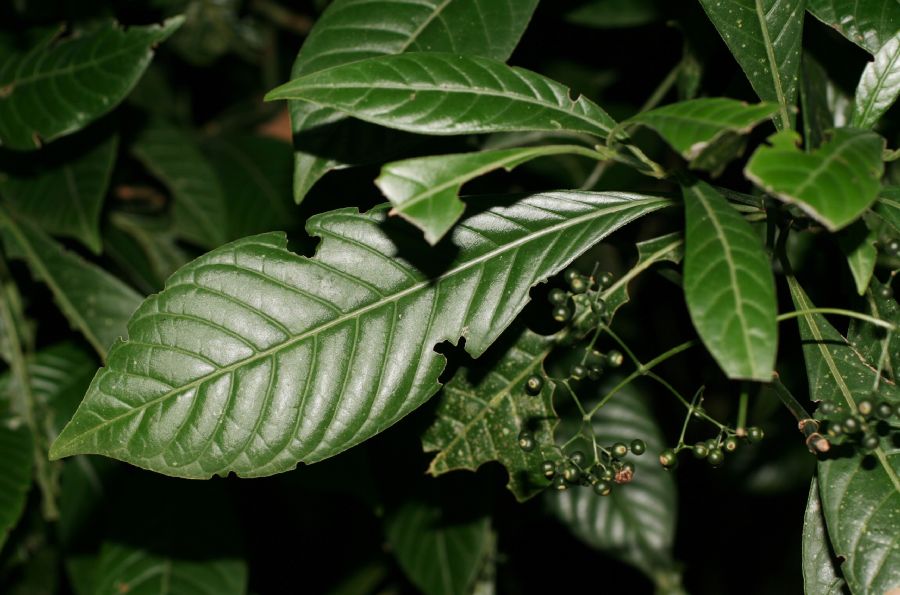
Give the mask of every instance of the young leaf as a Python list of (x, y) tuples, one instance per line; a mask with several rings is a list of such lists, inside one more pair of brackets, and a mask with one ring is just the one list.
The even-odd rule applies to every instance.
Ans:
[(419, 53), (371, 58), (301, 76), (266, 94), (266, 100), (295, 99), (338, 110), (355, 117), (379, 125), (417, 133), (440, 135), (536, 130), (567, 130), (605, 137), (615, 125), (615, 121), (598, 106), (583, 96), (572, 101), (567, 88), (541, 75), (485, 58), (442, 53)]
[[(562, 493), (548, 491), (545, 497), (552, 511), (569, 529), (573, 534), (588, 545), (636, 567), (653, 580), (661, 592), (679, 592), (675, 588), (680, 582), (672, 556), (677, 505), (677, 492), (673, 476), (659, 465), (655, 456), (665, 448), (664, 438), (647, 403), (641, 396), (626, 388), (610, 399), (592, 419), (591, 428), (603, 445), (618, 442), (628, 444), (637, 437), (645, 441), (648, 451), (642, 456), (628, 455), (635, 466), (633, 481), (627, 484), (615, 485), (609, 496), (599, 496), (589, 489), (574, 488)], [(571, 448), (588, 453), (592, 452), (590, 443), (581, 437)]]
[(550, 145), (454, 155), (441, 155), (410, 159), (386, 164), (375, 182), (394, 207), (390, 214), (398, 214), (424, 231), (426, 240), (431, 244), (436, 244), (461, 216), (465, 208), (464, 203), (457, 198), (463, 183), (502, 167), (508, 171), (525, 162), (542, 156), (572, 153), (599, 159), (602, 155), (585, 147), (573, 145)]
[(0, 420), (0, 487), (0, 536), (0, 551), (1, 551), (9, 533), (16, 525), (24, 510), (28, 492), (32, 484), (33, 447), (31, 433), (24, 424), (14, 427), (10, 426), (7, 420)]
[(227, 203), (221, 186), (216, 174), (190, 135), (175, 127), (157, 119), (145, 128), (132, 146), (133, 153), (153, 174), (166, 184), (173, 196), (173, 212), (175, 228), (181, 237), (204, 247), (213, 248), (228, 240), (226, 223)]
[(101, 357), (105, 358), (108, 347), (118, 338), (125, 335), (125, 323), (141, 302), (142, 296), (116, 278), (97, 266), (85, 261), (75, 254), (66, 250), (31, 223), (17, 221), (0, 209), (0, 229), (5, 245), (11, 256), (25, 260), (35, 277), (43, 282), (50, 288), (58, 305), (73, 327), (80, 331)]
[[(879, 437), (879, 444), (870, 455), (865, 455), (856, 447), (847, 445), (846, 452), (819, 460), (818, 473), (822, 506), (835, 555), (842, 559), (841, 572), (853, 593), (887, 593), (900, 582), (900, 518), (895, 512), (900, 509), (900, 454), (889, 433)], [(856, 413), (858, 400), (872, 397), (877, 373), (873, 363), (865, 360), (820, 314), (806, 314), (798, 318), (812, 400), (831, 403), (852, 414)], [(895, 406), (900, 405), (900, 392), (892, 382), (881, 379), (875, 398), (885, 400)], [(793, 277), (787, 277), (796, 310), (808, 310), (814, 306)]]
[[(477, 470), (485, 462), (497, 461), (504, 465), (509, 475), (508, 487), (518, 501), (524, 501), (545, 488), (547, 483), (539, 468), (545, 457), (539, 447), (527, 453), (518, 444), (518, 434), (527, 427), (539, 444), (552, 444), (557, 417), (552, 404), (553, 384), (543, 373), (542, 363), (553, 347), (552, 339), (538, 335), (526, 329), (519, 329), (500, 358), (494, 361), (486, 374), (478, 376), (475, 385), (469, 378), (471, 371), (463, 367), (442, 390), (435, 420), (422, 437), (425, 452), (437, 451), (427, 471), (435, 477), (457, 469)], [(525, 390), (526, 380), (534, 374), (545, 380), (541, 390), (533, 395)]]
[(880, 118), (893, 104), (900, 93), (900, 32), (893, 37), (876, 53), (872, 62), (868, 63), (864, 69), (856, 90), (853, 119), (851, 125), (857, 128), (871, 129)]
[[(447, 518), (448, 504), (417, 497), (406, 500), (399, 508), (388, 515), (385, 522), (386, 537), (399, 564), (410, 581), (425, 595), (468, 595), (476, 578), (477, 571), (490, 551), (491, 534), (489, 517), (467, 511), (456, 511), (461, 518)], [(451, 511), (460, 507), (449, 504)]]
[[(851, 319), (848, 331), (848, 338), (850, 342), (866, 361), (873, 362), (880, 364), (884, 356), (883, 368), (882, 372), (896, 383), (900, 372), (900, 332), (892, 332), (886, 346), (884, 341), (887, 337), (885, 329), (877, 327), (869, 323), (855, 319)], [(870, 283), (866, 298), (868, 305), (868, 313), (876, 318), (890, 322), (900, 327), (900, 306), (895, 298), (883, 295), (882, 291), (886, 286), (873, 277)]]
[(683, 188), (686, 218), (685, 237), (684, 290), (689, 312), (695, 327), (704, 344), (729, 378), (751, 379), (765, 382), (771, 380), (777, 347), (776, 301), (774, 281), (768, 259), (758, 237), (751, 227), (717, 191), (703, 181)]
[(760, 146), (745, 167), (745, 175), (760, 187), (783, 201), (796, 205), (832, 232), (851, 224), (874, 202), (881, 188), (880, 180), (884, 167), (881, 155), (884, 148), (884, 140), (872, 132), (849, 129), (836, 129), (830, 140), (814, 151), (805, 154), (796, 147), (796, 133), (789, 131), (776, 134), (769, 139), (773, 146)]
[(706, 12), (746, 75), (757, 94), (762, 100), (778, 103), (779, 109), (778, 117), (774, 121), (778, 130), (791, 130), (793, 117), (792, 112), (796, 99), (805, 0), (699, 0)]
[(233, 471), (242, 476), (269, 475), (294, 468), (298, 461), (313, 462), (332, 456), (384, 430), (436, 393), (444, 359), (432, 349), (438, 342), (466, 337), (466, 350), (476, 358), (500, 335), (527, 302), (529, 287), (562, 269), (584, 250), (627, 222), (670, 204), (664, 199), (616, 193), (564, 192), (534, 195), (468, 217), (456, 227), (445, 251), (427, 251), (423, 261), (423, 243), (407, 225), (390, 225), (383, 207), (363, 215), (347, 208), (315, 216), (307, 222), (308, 233), (323, 238), (315, 258), (305, 258), (287, 251), (284, 234), (274, 233), (246, 238), (222, 247), (190, 263), (170, 278), (164, 291), (147, 299), (129, 322), (129, 339), (115, 346), (80, 407), (50, 451), (54, 458), (83, 453), (103, 454), (170, 475), (201, 478)]
[(74, 132), (115, 107), (132, 89), (150, 62), (154, 47), (172, 34), (183, 22), (183, 17), (173, 17), (160, 25), (132, 26), (126, 30), (111, 21), (81, 35), (77, 35), (49, 47), (44, 42), (28, 52), (10, 55), (0, 67), (0, 144), (22, 150), (33, 149), (58, 137)]
[(778, 110), (778, 105), (773, 103), (764, 103), (749, 105), (743, 102), (725, 98), (702, 98), (672, 104), (638, 114), (629, 120), (652, 128), (657, 131), (664, 140), (692, 164), (702, 157), (704, 152), (730, 134), (744, 135), (748, 133), (754, 126), (767, 119)]
[(820, 500), (818, 482), (815, 476), (811, 482), (807, 506), (804, 517), (802, 554), (803, 563), (804, 592), (808, 595), (844, 595), (846, 591), (846, 584), (839, 574), (838, 565), (831, 550)]
[(865, 294), (873, 275), (878, 254), (876, 249), (877, 235), (869, 229), (863, 221), (858, 220), (838, 233), (837, 237), (839, 246), (848, 262), (859, 295)]
[[(497, 2), (493, 0), (423, 0), (413, 3), (399, 3), (394, 0), (334, 0), (324, 12), (303, 45), (293, 66), (291, 78), (374, 56), (427, 51), (455, 52), (506, 61), (517, 44), (537, 5), (537, 0), (518, 0), (514, 2)], [(295, 142), (294, 192), (298, 204), (316, 181), (329, 171), (344, 164), (373, 161), (372, 155), (385, 147), (384, 131), (353, 121), (346, 121), (340, 113), (303, 101), (288, 101)], [(361, 35), (366, 39), (364, 44), (357, 43)]]
[(578, 25), (602, 29), (629, 28), (648, 24), (660, 19), (663, 13), (661, 3), (657, 0), (592, 0), (566, 13), (565, 18), (568, 22)]
[(900, 25), (900, 5), (894, 0), (807, 0), (807, 8), (815, 17), (836, 30), (853, 43), (874, 54), (895, 35)]
[[(118, 142), (117, 135), (109, 135), (84, 147), (69, 143), (74, 137), (53, 145), (21, 162), (17, 160), (12, 163), (16, 167), (6, 172), (6, 179), (0, 182), (0, 189), (10, 209), (22, 217), (37, 224), (48, 233), (77, 239), (97, 255), (101, 252), (100, 228), (100, 214), (114, 165)], [(65, 153), (56, 149), (77, 150), (77, 153)]]

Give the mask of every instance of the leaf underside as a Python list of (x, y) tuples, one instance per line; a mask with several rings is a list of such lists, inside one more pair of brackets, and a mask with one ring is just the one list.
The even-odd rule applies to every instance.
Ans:
[(876, 53), (872, 62), (868, 63), (864, 69), (856, 90), (852, 126), (859, 128), (872, 128), (880, 118), (894, 103), (900, 93), (900, 32), (893, 37)]
[(436, 393), (444, 359), (432, 349), (438, 343), (466, 337), (466, 350), (477, 358), (524, 308), (530, 287), (560, 270), (586, 249), (625, 223), (669, 204), (665, 199), (618, 193), (563, 192), (531, 195), (514, 202), (502, 197), (499, 205), (461, 221), (444, 251), (424, 251), (421, 239), (403, 223), (388, 221), (383, 207), (362, 215), (354, 210), (337, 210), (310, 218), (306, 229), (323, 240), (314, 259), (289, 253), (283, 233), (270, 233), (230, 243), (188, 264), (170, 278), (164, 291), (147, 299), (128, 323), (128, 340), (114, 345), (106, 367), (97, 375), (77, 413), (50, 450), (54, 458), (81, 453), (103, 454), (166, 474), (198, 478), (231, 472), (244, 476), (269, 475), (332, 456), (384, 430)]
[(840, 575), (838, 569), (838, 564), (831, 550), (820, 500), (818, 480), (814, 477), (811, 483), (807, 506), (804, 517), (802, 555), (802, 563), (804, 583), (804, 592), (808, 595), (844, 595), (846, 583)]

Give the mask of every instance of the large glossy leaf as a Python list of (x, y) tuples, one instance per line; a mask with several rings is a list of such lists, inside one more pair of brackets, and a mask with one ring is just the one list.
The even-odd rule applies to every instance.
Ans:
[(15, 526), (24, 511), (27, 495), (32, 483), (33, 451), (32, 437), (28, 428), (23, 425), (11, 427), (8, 420), (0, 420), (0, 552), (2, 550), (8, 534)]
[(796, 205), (831, 231), (843, 228), (858, 218), (875, 200), (881, 188), (880, 178), (883, 172), (882, 152), (884, 148), (884, 140), (872, 132), (850, 129), (836, 129), (830, 140), (814, 151), (805, 154), (796, 147), (797, 136), (791, 131), (779, 133), (770, 138), (771, 146), (761, 146), (754, 154), (745, 168), (745, 175), (766, 191), (784, 201)]
[(539, 448), (526, 453), (518, 445), (518, 435), (524, 428), (532, 432), (539, 444), (553, 444), (553, 432), (557, 418), (552, 405), (553, 383), (547, 380), (539, 393), (533, 396), (525, 391), (525, 381), (532, 375), (544, 376), (542, 363), (552, 349), (553, 340), (526, 330), (517, 329), (509, 343), (497, 346), (506, 348), (498, 359), (489, 359), (489, 369), (483, 375), (463, 367), (442, 390), (435, 420), (422, 437), (425, 452), (437, 451), (427, 471), (436, 476), (458, 469), (477, 470), (484, 462), (497, 461), (504, 465), (509, 475), (508, 488), (519, 501), (526, 500), (547, 486), (539, 465), (546, 457)]
[(365, 121), (410, 132), (439, 135), (534, 130), (567, 130), (605, 137), (616, 124), (599, 106), (582, 96), (572, 101), (567, 88), (541, 75), (485, 58), (443, 53), (417, 53), (372, 58), (301, 76), (267, 93), (266, 100), (295, 99), (338, 110)]
[(796, 99), (805, 0), (700, 0), (706, 12), (743, 70), (757, 94), (762, 100), (778, 103), (779, 115), (774, 121), (779, 129), (791, 129), (793, 117), (792, 112)]
[[(854, 319), (849, 323), (848, 338), (850, 342), (866, 361), (880, 363), (883, 356), (883, 373), (897, 383), (900, 372), (900, 333), (893, 331), (886, 346), (884, 340), (888, 337), (885, 329), (877, 327), (867, 322)], [(888, 321), (900, 327), (900, 306), (895, 298), (883, 296), (881, 292), (885, 287), (877, 278), (872, 278), (866, 298), (869, 314), (879, 319)]]
[(74, 328), (80, 331), (101, 357), (105, 357), (108, 347), (118, 338), (125, 335), (125, 323), (140, 303), (142, 296), (116, 278), (94, 264), (89, 263), (52, 240), (33, 224), (16, 220), (0, 210), (0, 228), (4, 242), (11, 255), (26, 261), (34, 276), (49, 287), (59, 307)]
[(477, 573), (485, 558), (490, 552), (491, 534), (489, 517), (479, 514), (456, 510), (460, 506), (453, 506), (444, 499), (415, 497), (407, 500), (398, 508), (388, 515), (385, 522), (386, 537), (396, 559), (411, 582), (425, 595), (467, 595), (471, 592)]
[[(362, 59), (405, 52), (442, 51), (481, 56), (501, 61), (507, 60), (525, 29), (537, 4), (537, 0), (518, 0), (514, 2), (497, 2), (493, 0), (424, 0), (412, 3), (395, 0), (336, 0), (329, 5), (304, 43), (292, 68), (292, 78)], [(299, 202), (322, 175), (346, 163), (370, 162), (383, 147), (397, 142), (384, 142), (384, 134), (358, 122), (342, 121), (343, 117), (332, 110), (301, 101), (289, 101), (296, 148), (294, 182), (295, 199)]]
[[(656, 583), (661, 592), (673, 592), (679, 580), (672, 556), (677, 505), (677, 495), (674, 477), (659, 465), (656, 455), (665, 448), (664, 438), (646, 401), (631, 389), (626, 388), (610, 399), (592, 419), (592, 428), (600, 444), (627, 443), (636, 438), (643, 439), (647, 445), (647, 454), (628, 458), (635, 464), (634, 480), (628, 484), (614, 486), (609, 496), (598, 496), (590, 488), (574, 487), (564, 492), (547, 492), (545, 497), (552, 511), (569, 529), (573, 534), (590, 546), (637, 567)], [(571, 448), (591, 452), (591, 443), (581, 438)]]
[(218, 246), (228, 240), (226, 223), (227, 205), (223, 189), (215, 172), (190, 134), (158, 119), (148, 125), (132, 145), (132, 151), (143, 164), (168, 187), (172, 194), (174, 223), (177, 231), (182, 238), (207, 248)]
[(804, 583), (804, 592), (808, 595), (842, 595), (846, 592), (845, 583), (838, 570), (838, 564), (831, 550), (820, 499), (819, 492), (818, 480), (814, 477), (811, 483), (807, 505), (804, 517), (802, 553), (803, 560), (802, 564)]
[[(0, 190), (8, 206), (20, 216), (36, 223), (46, 232), (77, 239), (95, 253), (101, 252), (100, 228), (100, 215), (115, 160), (118, 140), (116, 135), (110, 135), (90, 143), (87, 147), (68, 142), (58, 143), (38, 153), (10, 161), (11, 168), (0, 174)], [(79, 152), (65, 154), (58, 149), (75, 150)]]
[[(896, 512), (900, 507), (900, 451), (888, 433), (879, 437), (879, 444), (869, 456), (850, 444), (837, 449), (835, 455), (820, 460), (818, 470), (821, 500), (829, 535), (836, 555), (842, 559), (841, 572), (853, 593), (887, 593), (900, 583), (900, 519)], [(871, 397), (877, 372), (872, 362), (867, 361), (820, 314), (807, 314), (798, 318), (812, 400), (832, 403), (847, 412), (856, 412), (858, 400)], [(797, 282), (789, 276), (789, 285), (796, 310), (808, 310), (814, 306)], [(886, 400), (896, 406), (900, 403), (900, 392), (894, 384), (882, 379), (878, 385), (877, 398)]]
[(135, 85), (152, 58), (154, 46), (164, 40), (179, 27), (183, 19), (177, 16), (159, 25), (130, 27), (126, 30), (111, 22), (53, 45), (40, 44), (28, 52), (7, 54), (0, 60), (0, 143), (15, 149), (35, 149), (43, 143), (73, 132), (115, 107)]
[(767, 381), (771, 381), (777, 346), (776, 302), (774, 281), (768, 259), (759, 238), (750, 225), (715, 189), (702, 181), (683, 189), (686, 215), (685, 238), (684, 291), (692, 321), (702, 341), (728, 377)]
[(756, 125), (772, 116), (778, 109), (778, 105), (773, 103), (763, 103), (751, 105), (736, 100), (724, 98), (702, 98), (670, 104), (653, 110), (640, 113), (629, 120), (652, 128), (687, 160), (694, 163), (701, 159), (708, 149), (717, 150), (716, 144), (721, 142), (730, 136), (746, 134)]
[(444, 359), (432, 350), (438, 342), (466, 339), (466, 350), (475, 357), (484, 352), (525, 305), (530, 287), (558, 271), (588, 247), (627, 222), (669, 204), (667, 200), (626, 194), (564, 192), (528, 196), (467, 218), (456, 227), (445, 251), (425, 251), (417, 233), (401, 222), (392, 226), (383, 208), (364, 214), (344, 209), (310, 218), (307, 231), (323, 240), (314, 259), (288, 252), (284, 235), (276, 233), (254, 236), (226, 245), (190, 263), (170, 278), (164, 291), (148, 299), (129, 321), (129, 339), (115, 345), (75, 416), (52, 447), (53, 458), (82, 453), (101, 453), (153, 470), (184, 477), (207, 477), (232, 471), (244, 476), (269, 475), (332, 456), (387, 428), (436, 393)]
[(846, 258), (854, 280), (859, 295), (863, 295), (868, 287), (873, 275), (877, 258), (877, 250), (875, 245), (877, 241), (877, 234), (869, 230), (864, 221), (858, 220), (837, 234), (838, 245)]
[(864, 69), (856, 90), (853, 119), (852, 126), (859, 128), (872, 128), (880, 118), (893, 104), (900, 93), (900, 32), (893, 37), (876, 53), (872, 62), (868, 63)]
[(525, 162), (543, 156), (569, 153), (585, 155), (596, 159), (602, 155), (585, 147), (573, 145), (549, 145), (541, 146), (451, 155), (442, 155), (411, 159), (390, 163), (384, 166), (375, 182), (394, 207), (390, 214), (398, 214), (424, 231), (426, 240), (433, 245), (440, 240), (464, 212), (465, 205), (458, 197), (460, 189), (464, 183), (492, 171), (503, 168), (508, 171)]
[(874, 54), (895, 35), (900, 25), (900, 5), (894, 0), (808, 0), (807, 5), (810, 12), (819, 19), (839, 32), (852, 42)]

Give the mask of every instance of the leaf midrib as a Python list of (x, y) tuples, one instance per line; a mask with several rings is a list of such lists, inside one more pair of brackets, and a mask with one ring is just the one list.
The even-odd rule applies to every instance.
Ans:
[[(875, 103), (884, 87), (884, 83), (893, 73), (893, 67), (900, 58), (900, 41), (897, 36), (886, 43), (895, 45), (894, 50), (887, 64), (876, 77), (876, 81), (872, 88), (864, 107), (855, 120), (854, 124), (860, 126), (868, 119), (872, 110), (874, 109)], [(875, 61), (871, 63), (873, 70), (877, 69), (877, 61), (878, 57), (876, 54)]]
[(774, 47), (770, 38), (764, 7), (762, 5), (762, 0), (755, 0), (755, 5), (757, 16), (760, 26), (767, 57), (778, 103), (783, 129), (787, 130), (791, 129), (790, 119), (787, 109), (787, 105), (781, 83), (780, 73), (774, 51)]
[(145, 402), (137, 405), (118, 415), (110, 418), (76, 436), (64, 445), (57, 443), (50, 449), (56, 451), (73, 444), (83, 443), (86, 438), (124, 418), (131, 416), (151, 406), (164, 401), (213, 379), (268, 357), (349, 320), (360, 317), (387, 304), (397, 301), (430, 285), (438, 286), (441, 281), (536, 239), (602, 216), (635, 207), (656, 202), (663, 206), (671, 201), (663, 198), (645, 198), (647, 199), (628, 200), (624, 203), (603, 209), (598, 209), (525, 236), (464, 263), (437, 277), (421, 281), (391, 296), (385, 296), (371, 303), (341, 315), (330, 321), (244, 359), (217, 369), (212, 372)]

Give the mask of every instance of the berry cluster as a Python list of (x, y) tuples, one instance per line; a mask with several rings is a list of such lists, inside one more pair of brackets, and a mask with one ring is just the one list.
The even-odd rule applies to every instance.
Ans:
[(879, 422), (883, 420), (889, 422), (892, 417), (900, 417), (900, 406), (895, 407), (886, 401), (874, 402), (868, 399), (863, 399), (857, 403), (857, 409), (856, 413), (845, 414), (843, 406), (826, 401), (821, 404), (817, 412), (827, 419), (824, 423), (826, 433), (833, 440), (841, 439), (845, 443), (852, 442), (858, 444), (864, 451), (872, 451), (878, 446), (879, 440), (877, 429)]
[(659, 456), (660, 465), (669, 470), (676, 468), (678, 464), (678, 453), (689, 449), (696, 459), (705, 460), (714, 468), (720, 467), (725, 462), (725, 454), (735, 452), (744, 440), (751, 443), (759, 442), (764, 436), (763, 429), (756, 427), (750, 427), (743, 430), (739, 430), (730, 434), (730, 430), (713, 438), (690, 445), (682, 444), (664, 451)]
[(569, 290), (557, 288), (550, 291), (548, 299), (553, 306), (553, 319), (563, 324), (573, 320), (580, 331), (595, 327), (599, 322), (607, 320), (608, 310), (605, 303), (601, 297), (601, 293), (612, 284), (613, 278), (612, 273), (604, 273), (597, 278), (593, 275), (585, 276), (574, 269), (569, 269), (563, 274)]
[(609, 496), (615, 484), (626, 484), (631, 482), (636, 468), (632, 462), (624, 460), (630, 453), (638, 456), (646, 452), (646, 445), (641, 439), (634, 439), (629, 446), (619, 441), (605, 449), (597, 447), (597, 455), (592, 463), (588, 464), (586, 455), (580, 451), (573, 452), (559, 461), (546, 460), (542, 464), (542, 471), (556, 489), (562, 491), (574, 486), (591, 487), (595, 493), (602, 496)]

